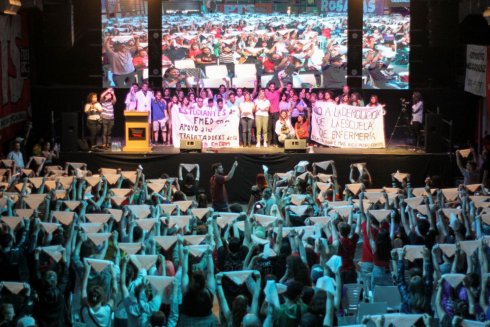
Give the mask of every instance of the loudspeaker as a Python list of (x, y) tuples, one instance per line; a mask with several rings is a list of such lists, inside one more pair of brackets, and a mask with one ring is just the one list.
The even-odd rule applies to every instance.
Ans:
[(284, 152), (287, 153), (306, 153), (307, 148), (306, 145), (306, 140), (304, 139), (286, 139), (284, 143)]
[(442, 118), (440, 114), (430, 113), (425, 114), (425, 149), (427, 153), (440, 153), (446, 151), (442, 134), (443, 133), (442, 122)]
[(79, 118), (78, 116), (78, 112), (63, 112), (61, 115), (61, 125), (62, 123), (61, 130), (62, 134), (61, 151), (78, 151), (78, 141), (79, 137), (78, 130), (78, 122)]
[(180, 142), (180, 152), (202, 152), (202, 141), (200, 140), (195, 140), (181, 139)]

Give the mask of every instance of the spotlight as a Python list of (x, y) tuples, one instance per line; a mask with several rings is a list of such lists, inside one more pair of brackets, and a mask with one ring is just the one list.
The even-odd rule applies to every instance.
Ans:
[(21, 1), (19, 0), (1, 0), (0, 3), (0, 11), (8, 15), (16, 15), (19, 10), (21, 7)]

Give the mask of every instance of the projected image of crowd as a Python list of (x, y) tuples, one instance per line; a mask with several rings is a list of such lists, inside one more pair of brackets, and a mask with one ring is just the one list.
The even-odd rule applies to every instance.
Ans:
[(289, 16), (285, 14), (229, 14), (216, 13), (204, 15), (166, 15), (162, 16), (163, 30), (162, 48), (163, 52), (162, 65), (166, 72), (164, 76), (165, 86), (174, 86), (178, 83), (183, 87), (191, 87), (201, 82), (203, 87), (217, 87), (223, 83), (223, 78), (229, 79), (232, 85), (240, 87), (252, 87), (256, 76), (261, 76), (263, 86), (272, 81), (278, 84), (280, 77), (286, 83), (291, 82), (294, 87), (312, 87), (341, 88), (345, 83), (346, 78), (347, 40), (346, 36), (347, 18), (345, 14), (334, 14), (323, 17), (312, 15)]
[(383, 89), (408, 89), (409, 85), (409, 80), (410, 24), (410, 17), (409, 12), (403, 12), (401, 13), (393, 13), (386, 15), (365, 15), (364, 19), (363, 36), (363, 74), (364, 88)]

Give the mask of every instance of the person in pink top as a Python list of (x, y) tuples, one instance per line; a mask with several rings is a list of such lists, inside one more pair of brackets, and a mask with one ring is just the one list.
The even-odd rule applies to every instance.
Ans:
[(281, 93), (284, 87), (283, 83), (282, 78), (279, 78), (280, 85), (279, 89), (276, 89), (276, 85), (274, 82), (270, 82), (267, 89), (265, 91), (265, 96), (269, 101), (271, 106), (270, 106), (268, 126), (268, 142), (274, 146), (277, 146), (278, 144), (277, 134), (274, 131), (276, 123), (279, 119), (280, 113), (279, 102), (280, 104)]

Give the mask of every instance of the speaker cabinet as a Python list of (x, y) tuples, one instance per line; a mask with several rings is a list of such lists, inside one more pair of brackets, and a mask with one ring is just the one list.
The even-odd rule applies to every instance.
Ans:
[(78, 141), (79, 137), (78, 128), (78, 121), (79, 119), (78, 112), (63, 112), (61, 115), (61, 122), (62, 126), (61, 127), (62, 134), (61, 151), (78, 151)]
[(307, 144), (305, 139), (286, 139), (284, 143), (284, 149), (285, 153), (306, 153), (307, 148)]
[(180, 142), (180, 152), (202, 152), (202, 141), (200, 140), (195, 140), (181, 139)]

